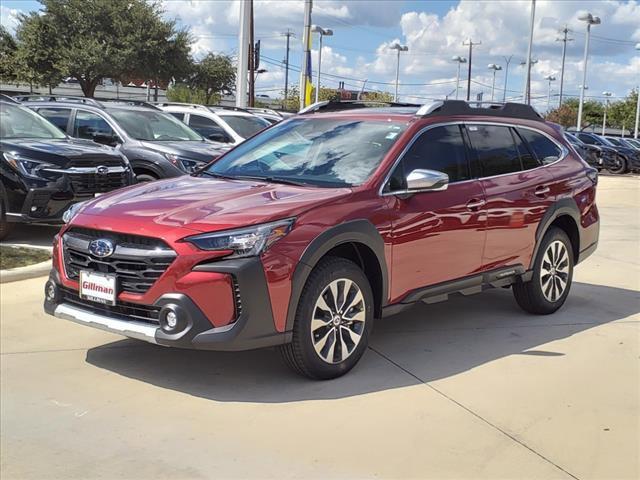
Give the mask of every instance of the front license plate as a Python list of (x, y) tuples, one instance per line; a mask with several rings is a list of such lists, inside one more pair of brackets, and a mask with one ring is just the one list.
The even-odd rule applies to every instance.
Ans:
[(80, 286), (79, 293), (81, 298), (95, 302), (110, 305), (115, 305), (117, 296), (116, 280), (116, 276), (80, 270)]

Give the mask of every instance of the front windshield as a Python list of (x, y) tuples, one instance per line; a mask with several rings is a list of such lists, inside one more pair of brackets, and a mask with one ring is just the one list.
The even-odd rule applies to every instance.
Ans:
[(237, 134), (245, 139), (251, 137), (257, 133), (270, 125), (270, 123), (263, 119), (256, 116), (224, 115), (219, 115), (219, 117), (227, 123)]
[(171, 115), (156, 110), (130, 109), (118, 108), (120, 109), (109, 109), (109, 112), (129, 136), (137, 140), (146, 141), (200, 141), (204, 138)]
[(26, 108), (13, 104), (2, 102), (0, 105), (0, 138), (5, 139), (31, 138), (40, 139), (63, 139), (67, 137), (63, 132), (40, 115)]
[(331, 187), (339, 187), (363, 184), (378, 166), (385, 155), (406, 128), (406, 123), (387, 121), (368, 121), (357, 119), (303, 118), (299, 117), (277, 125), (238, 146), (206, 169), (203, 173), (236, 178), (245, 177)]
[(606, 141), (615, 146), (622, 147), (626, 146), (620, 141), (618, 139), (610, 138), (609, 138), (607, 136)]

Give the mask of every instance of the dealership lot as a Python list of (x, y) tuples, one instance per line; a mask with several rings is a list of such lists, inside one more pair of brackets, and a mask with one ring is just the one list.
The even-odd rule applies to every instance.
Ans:
[(4, 478), (288, 478), (432, 477), (436, 478), (638, 478), (640, 442), (640, 268), (637, 248), (640, 243), (640, 177), (601, 177), (597, 198), (603, 222), (599, 250), (576, 270), (573, 289), (566, 305), (555, 315), (540, 318), (522, 313), (507, 289), (420, 308), (378, 322), (368, 353), (349, 375), (329, 382), (312, 382), (289, 373), (273, 350), (238, 353), (194, 352), (152, 346), (49, 317), (41, 311), (43, 278), (1, 285), (1, 466)]

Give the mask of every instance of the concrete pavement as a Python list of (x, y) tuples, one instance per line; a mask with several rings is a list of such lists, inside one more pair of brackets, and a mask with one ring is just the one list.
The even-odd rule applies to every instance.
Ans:
[(602, 218), (601, 244), (596, 254), (576, 269), (572, 294), (561, 312), (542, 318), (521, 313), (508, 290), (494, 290), (484, 294), (416, 308), (404, 314), (378, 322), (368, 353), (349, 375), (331, 382), (311, 382), (289, 373), (273, 350), (238, 353), (193, 352), (152, 346), (45, 316), (41, 309), (43, 278), (1, 285), (0, 364), (1, 415), (0, 468), (2, 478), (450, 478), (527, 478), (634, 479), (640, 477), (640, 250), (640, 179), (631, 177), (602, 177), (598, 197)]

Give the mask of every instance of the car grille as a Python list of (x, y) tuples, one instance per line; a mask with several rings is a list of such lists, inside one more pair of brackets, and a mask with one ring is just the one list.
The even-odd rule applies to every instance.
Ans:
[(69, 173), (68, 176), (71, 182), (74, 191), (78, 194), (84, 194), (105, 193), (128, 185), (127, 173), (123, 171), (121, 172), (112, 172), (100, 175), (95, 172), (87, 173)]
[(77, 292), (65, 288), (61, 288), (61, 297), (63, 302), (74, 304), (83, 308), (97, 314), (110, 316), (111, 315), (125, 316), (129, 320), (134, 320), (159, 325), (159, 317), (160, 307), (123, 302), (119, 302), (118, 305), (113, 306), (96, 303), (81, 299)]
[[(115, 274), (117, 278), (119, 291), (137, 294), (145, 293), (166, 270), (176, 257), (176, 253), (161, 240), (154, 238), (75, 227), (66, 232), (63, 236), (63, 255), (66, 274), (69, 279), (79, 280), (80, 270), (110, 274)], [(114, 254), (100, 259), (89, 252), (89, 242), (97, 239), (109, 239), (115, 244)]]
[(69, 162), (68, 166), (74, 168), (95, 168), (99, 166), (116, 167), (123, 167), (123, 162), (120, 158), (116, 157), (84, 157), (81, 159), (76, 159)]

